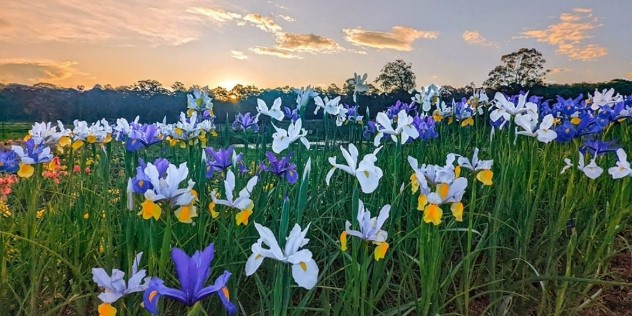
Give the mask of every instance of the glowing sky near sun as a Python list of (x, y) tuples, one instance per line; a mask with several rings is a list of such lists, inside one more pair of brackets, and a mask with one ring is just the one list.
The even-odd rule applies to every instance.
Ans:
[(605, 0), (597, 2), (585, 0), (525, 1), (490, 0), (416, 1), (333, 1), (280, 1), (126, 0), (96, 1), (74, 0), (45, 0), (41, 1), (2, 1), (0, 14), (0, 82), (30, 84), (46, 82), (69, 87), (80, 85), (91, 87), (95, 84), (128, 85), (142, 79), (156, 79), (168, 87), (177, 80), (188, 86), (193, 84), (230, 87), (239, 82), (263, 87), (341, 84), (355, 72), (368, 72), (372, 82), (384, 64), (399, 58), (412, 62), (418, 86), (433, 82), (461, 87), (472, 81), (480, 85), (492, 68), (499, 63), (500, 56), (523, 47), (534, 47), (543, 53), (551, 72), (546, 79), (551, 82), (603, 81), (618, 78), (632, 78), (632, 40), (625, 30), (631, 28), (627, 14), (632, 11), (632, 1)]

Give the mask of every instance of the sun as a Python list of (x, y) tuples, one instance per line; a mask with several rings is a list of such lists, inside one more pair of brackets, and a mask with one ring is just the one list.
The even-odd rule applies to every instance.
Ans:
[(230, 91), (233, 87), (240, 83), (240, 81), (236, 79), (226, 79), (228, 80), (224, 80), (219, 83), (219, 86), (224, 88)]

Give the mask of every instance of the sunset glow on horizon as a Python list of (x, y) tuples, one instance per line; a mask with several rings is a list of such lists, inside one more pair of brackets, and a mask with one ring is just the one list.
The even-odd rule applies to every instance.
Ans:
[(186, 86), (197, 85), (230, 88), (237, 84), (254, 85), (260, 88), (314, 86), (340, 85), (355, 72), (369, 74), (369, 81), (374, 81), (385, 64), (398, 58), (412, 63), (418, 86), (434, 83), (459, 87), (472, 82), (480, 86), (491, 69), (500, 63), (500, 57), (522, 47), (535, 48), (543, 53), (549, 73), (546, 81), (551, 83), (592, 82), (632, 78), (632, 42), (620, 35), (629, 25), (623, 14), (632, 11), (632, 2), (610, 0), (597, 3), (589, 0), (536, 2), (514, 2), (501, 0), (433, 2), (425, 1), (360, 1), (356, 2), (324, 1), (263, 1), (145, 0), (88, 2), (79, 0), (49, 0), (36, 3), (15, 1), (3, 3), (0, 14), (0, 83), (34, 84), (44, 82), (66, 87), (82, 85), (89, 89), (96, 84), (129, 85), (143, 79), (154, 79), (169, 87), (178, 80)]

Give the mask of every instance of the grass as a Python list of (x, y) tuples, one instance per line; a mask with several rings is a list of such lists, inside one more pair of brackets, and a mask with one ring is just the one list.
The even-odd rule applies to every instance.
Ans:
[[(70, 172), (56, 183), (37, 174), (16, 184), (7, 202), (13, 215), (0, 218), (0, 276), (0, 312), (9, 315), (79, 315), (96, 314), (98, 288), (92, 280), (92, 267), (117, 268), (129, 273), (135, 253), (145, 252), (141, 265), (150, 276), (158, 276), (171, 286), (178, 284), (169, 255), (170, 247), (180, 247), (190, 254), (215, 242), (216, 251), (211, 273), (213, 279), (226, 269), (233, 274), (229, 283), (230, 299), (244, 315), (358, 314), (363, 315), (450, 315), (509, 314), (567, 315), (580, 313), (600, 287), (631, 285), (609, 280), (607, 270), (611, 258), (619, 251), (614, 242), (623, 230), (629, 231), (631, 179), (613, 180), (606, 174), (593, 181), (574, 168), (560, 176), (564, 157), (575, 158), (580, 142), (542, 144), (531, 138), (519, 137), (514, 145), (514, 131), (498, 131), (490, 141), (490, 127), (481, 121), (469, 128), (444, 123), (438, 126), (439, 139), (400, 146), (388, 141), (378, 154), (377, 164), (384, 172), (378, 190), (368, 195), (361, 192), (354, 177), (337, 170), (329, 186), (324, 179), (330, 168), (328, 157), (343, 159), (337, 143), (353, 140), (362, 155), (373, 151), (372, 142), (361, 140), (362, 126), (347, 126), (339, 130), (331, 120), (325, 120), (320, 133), (307, 136), (311, 141), (324, 140), (324, 146), (307, 151), (298, 141), (289, 148), (300, 178), (295, 185), (263, 172), (252, 194), (255, 209), (247, 226), (236, 226), (235, 211), (217, 206), (220, 216), (215, 220), (207, 210), (212, 189), (223, 191), (224, 173), (205, 180), (201, 141), (193, 141), (182, 148), (163, 142), (134, 154), (126, 153), (121, 143), (87, 146), (58, 155), (69, 172), (75, 164), (91, 168), (90, 174)], [(464, 197), (463, 223), (456, 220), (444, 205), (442, 223), (437, 226), (423, 222), (423, 213), (417, 210), (417, 194), (411, 193), (409, 155), (423, 163), (443, 165), (449, 152), (471, 157), (474, 147), (480, 148), (480, 158), (493, 160), (493, 186), (483, 186), (470, 171), (462, 171), (469, 183)], [(161, 156), (176, 164), (186, 162), (199, 194), (198, 215), (193, 224), (181, 224), (165, 205), (160, 220), (144, 220), (137, 214), (142, 197), (135, 195), (135, 211), (126, 210), (126, 179), (133, 177), (138, 157), (150, 162)], [(258, 236), (252, 222), (265, 225), (282, 238), (296, 222), (303, 228), (311, 222), (306, 248), (312, 252), (320, 270), (317, 286), (309, 291), (295, 286), (287, 266), (267, 259), (253, 276), (245, 277), (244, 265)], [(391, 204), (390, 216), (383, 227), (388, 233), (389, 248), (383, 260), (373, 260), (374, 245), (349, 237), (349, 250), (341, 253), (339, 237), (347, 220), (355, 223), (360, 198), (375, 217), (384, 204)], [(205, 313), (211, 315), (223, 309), (218, 298), (214, 296), (202, 302), (199, 309), (187, 309), (172, 301), (161, 299), (161, 314)], [(272, 133), (268, 124), (262, 133), (247, 139), (255, 148), (242, 148), (247, 165), (262, 161)], [(617, 140), (629, 153), (632, 131), (628, 121), (613, 124), (600, 138)], [(117, 301), (118, 315), (145, 315), (140, 292)], [(210, 138), (207, 146), (224, 147), (241, 136), (220, 126), (218, 137)], [(24, 125), (11, 125), (11, 131), (2, 130), (2, 137), (21, 138), (25, 134)], [(237, 190), (243, 187), (252, 174), (237, 174)], [(602, 166), (614, 166), (616, 157), (607, 156), (597, 161)], [(304, 180), (300, 180), (309, 157), (313, 168)]]

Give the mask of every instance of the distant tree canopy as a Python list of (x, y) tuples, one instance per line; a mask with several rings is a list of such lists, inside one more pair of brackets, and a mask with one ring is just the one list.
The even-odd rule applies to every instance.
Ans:
[[(177, 120), (180, 112), (186, 110), (187, 93), (200, 86), (192, 86), (187, 89), (182, 82), (175, 81), (167, 90), (158, 80), (146, 79), (131, 85), (124, 85), (114, 88), (109, 84), (102, 85), (98, 84), (91, 89), (80, 86), (73, 88), (61, 88), (49, 83), (40, 83), (30, 86), (15, 84), (0, 84), (0, 121), (20, 121), (24, 122), (61, 120), (65, 123), (70, 123), (75, 119), (94, 121), (104, 118), (112, 121), (121, 116), (131, 120), (139, 114), (143, 122), (162, 121), (165, 116), (170, 123)], [(553, 84), (543, 85), (543, 79), (546, 72), (543, 67), (544, 61), (540, 53), (533, 49), (523, 49), (502, 57), (503, 64), (489, 74), (487, 94), (491, 97), (499, 89), (504, 92), (515, 93), (519, 91), (509, 89), (529, 89), (532, 95), (542, 96), (546, 100), (555, 100), (557, 95), (567, 98), (592, 93), (597, 89), (613, 88), (622, 95), (632, 95), (632, 81), (621, 79), (598, 83)], [(230, 90), (220, 87), (208, 90), (212, 96), (218, 122), (223, 122), (228, 117), (231, 121), (238, 112), (254, 111), (259, 97), (270, 104), (276, 97), (281, 97), (283, 106), (294, 107), (297, 98), (291, 87), (287, 86), (270, 89), (261, 89), (254, 86), (238, 84)], [(411, 64), (400, 59), (385, 65), (375, 82), (379, 83), (384, 93), (369, 83), (369, 90), (362, 95), (362, 112), (367, 106), (373, 114), (398, 101), (409, 102), (411, 95), (409, 91), (415, 89), (415, 75), (411, 69)], [(339, 84), (335, 83), (314, 88), (320, 95), (329, 97), (342, 96), (342, 104), (353, 104), (354, 80), (350, 78)], [(476, 86), (473, 82), (463, 87), (444, 86), (442, 95), (447, 101), (471, 95)], [(316, 119), (312, 111), (308, 111), (307, 119)], [(309, 106), (314, 107), (313, 100)]]
[(412, 70), (412, 64), (400, 59), (395, 60), (395, 61), (387, 63), (382, 69), (380, 74), (375, 81), (385, 92), (394, 93), (399, 92), (399, 93), (413, 90), (416, 86), (416, 77)]
[(546, 62), (541, 53), (535, 49), (521, 48), (520, 50), (501, 56), (501, 65), (496, 66), (488, 75), (490, 77), (484, 82), (484, 86), (496, 90), (518, 91), (522, 89), (527, 89), (544, 83), (545, 76), (550, 70), (545, 70), (544, 65)]

